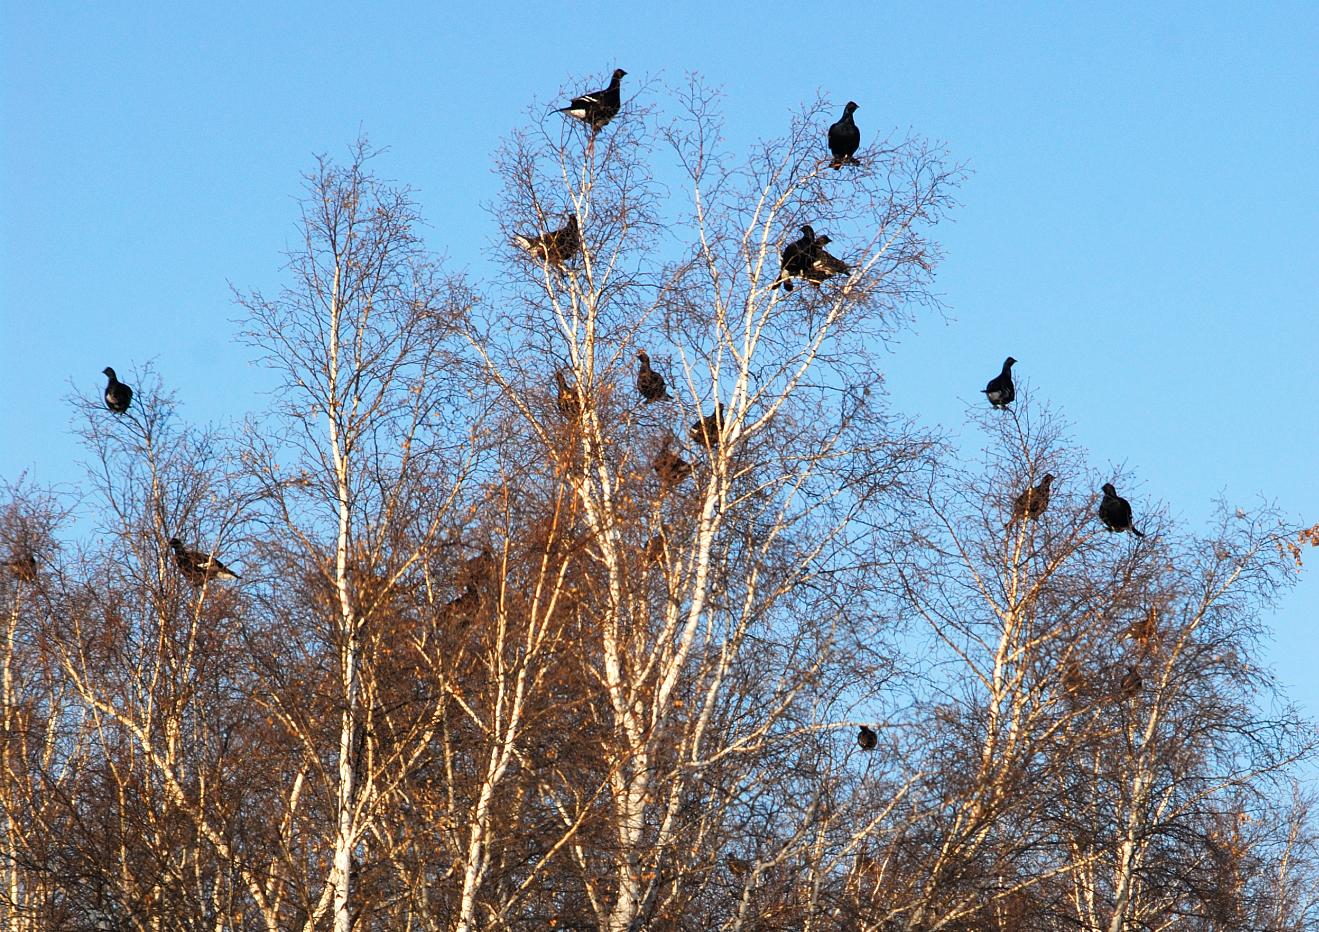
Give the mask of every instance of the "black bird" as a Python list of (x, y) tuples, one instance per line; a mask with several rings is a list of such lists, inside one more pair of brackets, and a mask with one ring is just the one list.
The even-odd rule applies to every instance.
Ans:
[(986, 395), (994, 408), (1004, 408), (1015, 399), (1015, 388), (1010, 371), (1016, 360), (1010, 356), (1005, 360), (1001, 373), (988, 382), (986, 389), (982, 390)]
[(559, 410), (563, 417), (570, 421), (575, 421), (580, 417), (581, 411), (580, 401), (574, 389), (568, 385), (562, 371), (558, 369), (555, 373), (555, 378), (557, 385), (557, 393), (556, 402)]
[(559, 108), (557, 112), (563, 113), (589, 124), (593, 131), (598, 131), (616, 116), (621, 107), (620, 88), (621, 79), (628, 74), (619, 67), (613, 73), (611, 81), (607, 88), (573, 98), (567, 107)]
[(771, 286), (772, 289), (782, 286), (787, 293), (793, 291), (792, 276), (804, 277), (813, 264), (814, 258), (814, 245), (816, 241), (816, 234), (810, 225), (801, 226), (802, 237), (788, 244), (783, 250), (781, 256), (781, 270), (779, 276)]
[(1102, 521), (1109, 531), (1114, 532), (1129, 531), (1138, 537), (1144, 537), (1143, 533), (1134, 527), (1132, 520), (1132, 510), (1129, 502), (1116, 494), (1115, 488), (1111, 483), (1107, 483), (1102, 486), (1103, 498), (1099, 506), (1098, 513)]
[(853, 114), (859, 105), (850, 101), (846, 104), (842, 117), (828, 128), (828, 143), (832, 156), (831, 167), (836, 170), (841, 168), (847, 162), (857, 162), (854, 156), (860, 144), (860, 132), (853, 119)]
[(1074, 659), (1070, 659), (1065, 666), (1062, 678), (1062, 683), (1069, 694), (1075, 695), (1085, 688), (1087, 684), (1086, 677), (1079, 662)]
[(496, 565), (494, 556), (488, 547), (483, 547), (479, 554), (466, 560), (459, 574), (459, 583), (469, 587), (478, 587), (491, 581), (495, 575)]
[(877, 745), (877, 733), (867, 726), (861, 725), (857, 740), (858, 746), (865, 751), (870, 751), (875, 749)]
[(645, 351), (638, 351), (637, 355), (640, 363), (636, 381), (638, 391), (647, 403), (655, 401), (665, 400), (669, 398), (663, 376), (651, 368), (649, 356)]
[(703, 445), (713, 452), (719, 445), (722, 426), (722, 415), (724, 407), (722, 403), (718, 403), (713, 413), (693, 423), (690, 429), (689, 436), (695, 441)]
[(568, 213), (566, 226), (534, 236), (515, 234), (512, 241), (535, 257), (557, 267), (561, 267), (579, 251), (581, 244), (578, 220), (575, 213)]
[(1046, 510), (1049, 503), (1051, 483), (1055, 476), (1046, 473), (1038, 485), (1024, 490), (1016, 499), (1013, 506), (1012, 521), (1014, 522), (1023, 518), (1036, 519)]
[(653, 469), (657, 473), (661, 488), (665, 490), (680, 483), (690, 476), (693, 470), (692, 465), (666, 447), (658, 455), (653, 464)]
[(105, 389), (104, 398), (107, 408), (116, 413), (123, 413), (129, 408), (133, 393), (132, 388), (128, 385), (117, 380), (114, 368), (106, 367), (102, 373), (108, 377), (108, 383)]
[(1159, 619), (1159, 610), (1157, 606), (1151, 606), (1146, 615), (1129, 625), (1122, 633), (1122, 637), (1137, 642), (1142, 649), (1148, 649), (1159, 642), (1160, 636), (1158, 625)]
[(233, 580), (238, 579), (238, 575), (224, 565), (219, 559), (203, 553), (185, 548), (178, 538), (170, 538), (169, 544), (173, 551), (177, 565), (185, 577), (194, 585), (200, 585), (209, 579)]
[(465, 626), (472, 621), (480, 607), (481, 601), (480, 589), (468, 583), (462, 593), (445, 604), (442, 614), (443, 620)]
[(1132, 699), (1139, 695), (1143, 687), (1143, 681), (1136, 667), (1128, 666), (1126, 671), (1119, 683), (1119, 694), (1124, 699)]
[(34, 553), (30, 551), (19, 551), (15, 550), (10, 560), (0, 561), (0, 565), (7, 567), (15, 577), (29, 583), (36, 582), (38, 574), (38, 562)]
[(726, 863), (731, 874), (740, 878), (745, 877), (749, 872), (751, 868), (751, 864), (746, 860), (735, 855), (729, 854), (726, 858)]
[(801, 276), (805, 279), (816, 285), (833, 276), (848, 273), (851, 269), (846, 263), (829, 253), (824, 247), (831, 242), (830, 237), (825, 234), (816, 238), (812, 246), (811, 258), (810, 263)]

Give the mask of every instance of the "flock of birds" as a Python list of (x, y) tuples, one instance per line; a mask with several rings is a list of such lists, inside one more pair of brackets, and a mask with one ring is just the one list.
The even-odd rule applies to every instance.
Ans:
[[(781, 253), (781, 270), (770, 288), (792, 292), (794, 278), (815, 284), (850, 271), (850, 266), (825, 250), (831, 239), (804, 224), (801, 237), (787, 244)], [(563, 227), (533, 235), (515, 235), (514, 242), (528, 253), (551, 266), (562, 268), (579, 253), (582, 243), (577, 215), (570, 212)], [(606, 88), (573, 98), (560, 112), (583, 122), (596, 134), (621, 111), (620, 86), (626, 72), (619, 67)], [(494, 574), (494, 559), (488, 549), (465, 562), (459, 581), (463, 592), (447, 604), (447, 614), (468, 621), (480, 602), (480, 584)], [(196, 587), (212, 579), (229, 580), (241, 578), (213, 555), (188, 548), (176, 536), (168, 540), (180, 573)], [(860, 164), (856, 156), (862, 138), (853, 116), (859, 105), (849, 100), (840, 119), (829, 127), (827, 138), (831, 169)], [(1129, 531), (1138, 538), (1144, 536), (1134, 525), (1131, 505), (1107, 482), (1097, 511), (1102, 524), (1111, 532)], [(1015, 500), (1009, 526), (1020, 520), (1037, 520), (1048, 507), (1053, 474), (1046, 474), (1038, 485), (1026, 488)], [(694, 466), (671, 450), (671, 435), (652, 464), (662, 489), (673, 488), (692, 474)], [(640, 350), (636, 389), (645, 403), (671, 400), (663, 375), (653, 369), (647, 352)], [(1006, 409), (1016, 397), (1011, 369), (1017, 360), (1008, 356), (1000, 372), (982, 390), (994, 409)], [(690, 425), (689, 438), (712, 452), (717, 449), (723, 425), (723, 405), (719, 403), (713, 412)], [(102, 370), (108, 380), (103, 397), (107, 408), (118, 415), (128, 411), (133, 398), (133, 388), (118, 380), (113, 367)], [(555, 372), (558, 411), (572, 423), (581, 416), (581, 400), (562, 370)], [(5, 562), (20, 576), (36, 578), (36, 557), (29, 553)], [(1129, 668), (1118, 687), (1123, 697), (1138, 694), (1141, 686), (1136, 668)], [(876, 731), (862, 724), (856, 741), (863, 751), (875, 750), (878, 739)]]

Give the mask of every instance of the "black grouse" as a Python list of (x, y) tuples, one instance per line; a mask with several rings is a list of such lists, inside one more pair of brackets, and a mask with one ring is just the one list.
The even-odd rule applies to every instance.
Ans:
[(853, 114), (859, 105), (850, 101), (846, 104), (842, 117), (828, 128), (828, 143), (832, 156), (831, 167), (836, 170), (841, 168), (845, 163), (857, 161), (854, 156), (860, 144), (860, 132), (853, 119)]
[(581, 411), (580, 401), (574, 389), (568, 385), (562, 371), (555, 371), (555, 378), (557, 385), (557, 394), (556, 401), (558, 409), (566, 420), (575, 421), (580, 417)]
[(534, 236), (514, 234), (514, 242), (533, 256), (553, 266), (561, 267), (579, 251), (581, 244), (578, 221), (575, 213), (568, 213), (565, 227)]
[(1126, 671), (1119, 683), (1119, 693), (1123, 699), (1132, 699), (1139, 695), (1143, 687), (1143, 681), (1136, 667), (1128, 666)]
[(1036, 486), (1027, 488), (1016, 498), (1013, 508), (1012, 518), (1014, 522), (1023, 518), (1036, 519), (1045, 511), (1048, 505), (1050, 496), (1050, 489), (1054, 476), (1046, 473), (1041, 482)]
[(722, 424), (723, 403), (718, 403), (713, 413), (693, 423), (690, 429), (689, 436), (695, 441), (703, 445), (712, 451), (719, 447)]
[(12, 573), (17, 578), (30, 583), (36, 582), (38, 576), (39, 566), (35, 554), (29, 550), (16, 550), (10, 560), (0, 561), (0, 565), (7, 567)]
[(831, 242), (830, 237), (825, 234), (816, 238), (813, 244), (810, 264), (805, 270), (802, 276), (805, 280), (817, 285), (831, 277), (849, 272), (850, 268), (846, 263), (829, 253), (824, 247)]
[(670, 450), (666, 448), (661, 450), (654, 461), (653, 468), (657, 475), (662, 490), (666, 490), (671, 487), (679, 484), (692, 474), (693, 469), (692, 465)]
[(557, 112), (563, 113), (589, 124), (594, 132), (600, 130), (618, 114), (621, 105), (620, 90), (621, 79), (628, 74), (619, 67), (613, 73), (611, 81), (607, 88), (573, 98), (567, 107), (559, 108)]
[(815, 257), (816, 234), (810, 225), (801, 226), (802, 237), (788, 244), (783, 250), (781, 256), (781, 272), (770, 288), (775, 289), (781, 286), (788, 292), (793, 291), (792, 277), (804, 277), (811, 268)]
[(105, 389), (104, 398), (107, 408), (113, 412), (118, 413), (125, 413), (130, 405), (133, 393), (132, 388), (128, 385), (118, 381), (114, 368), (107, 367), (102, 372), (108, 379), (108, 383)]
[(1132, 520), (1132, 510), (1129, 502), (1116, 494), (1115, 488), (1111, 483), (1107, 483), (1102, 486), (1103, 498), (1099, 506), (1098, 512), (1101, 520), (1109, 531), (1114, 532), (1129, 531), (1137, 537), (1144, 537), (1143, 533), (1134, 527)]
[(645, 351), (638, 351), (637, 355), (640, 365), (636, 380), (637, 389), (646, 403), (668, 399), (665, 380), (662, 375), (651, 368), (649, 356)]
[(865, 751), (870, 751), (875, 749), (877, 745), (877, 733), (867, 726), (861, 725), (857, 740), (858, 746)]
[(990, 380), (986, 388), (981, 392), (985, 393), (994, 408), (1004, 408), (1015, 399), (1015, 388), (1010, 371), (1016, 360), (1009, 356), (1004, 362), (1002, 370), (999, 375)]
[(239, 579), (238, 575), (224, 565), (219, 559), (203, 553), (185, 548), (178, 538), (170, 538), (169, 544), (173, 551), (177, 565), (185, 577), (194, 585), (200, 585), (209, 579), (219, 579), (224, 580)]

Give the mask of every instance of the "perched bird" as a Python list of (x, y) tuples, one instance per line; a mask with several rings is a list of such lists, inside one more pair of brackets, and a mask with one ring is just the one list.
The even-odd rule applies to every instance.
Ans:
[(580, 250), (581, 244), (579, 225), (576, 214), (569, 212), (564, 227), (534, 236), (515, 234), (513, 238), (514, 243), (535, 257), (553, 266), (561, 267)]
[(1050, 489), (1054, 476), (1046, 473), (1038, 485), (1024, 490), (1015, 500), (1010, 524), (1023, 518), (1036, 519), (1045, 511), (1048, 505), (1050, 496)]
[(691, 464), (666, 447), (657, 456), (652, 467), (657, 474), (662, 489), (666, 489), (679, 484), (692, 474), (693, 468)]
[(1132, 699), (1139, 695), (1143, 687), (1143, 681), (1136, 667), (1128, 666), (1126, 672), (1118, 683), (1119, 695), (1124, 699)]
[(580, 417), (581, 411), (580, 401), (574, 389), (568, 385), (562, 370), (558, 370), (554, 373), (557, 386), (557, 393), (556, 402), (559, 410), (563, 417), (570, 421), (575, 421)]
[(771, 290), (782, 286), (787, 293), (793, 291), (792, 277), (804, 277), (813, 264), (816, 235), (811, 225), (801, 226), (802, 236), (787, 245), (781, 253), (781, 271), (775, 282), (771, 284)]
[(638, 391), (647, 403), (655, 401), (665, 400), (669, 398), (663, 376), (651, 368), (649, 356), (645, 351), (638, 351), (637, 355), (640, 363), (636, 381)]
[(609, 86), (602, 90), (596, 91), (573, 98), (568, 107), (558, 108), (558, 112), (564, 113), (590, 125), (593, 131), (598, 131), (615, 117), (621, 108), (620, 88), (621, 80), (627, 73), (619, 67), (613, 73)]
[(467, 559), (464, 563), (458, 577), (459, 584), (470, 587), (478, 587), (489, 582), (494, 578), (496, 569), (495, 558), (488, 547), (483, 547), (478, 555)]
[(817, 285), (827, 279), (836, 275), (849, 273), (850, 268), (845, 262), (832, 255), (824, 247), (832, 241), (826, 234), (816, 238), (812, 247), (812, 254), (810, 263), (801, 276), (806, 280)]
[(726, 863), (731, 874), (739, 878), (744, 877), (748, 874), (751, 868), (751, 864), (746, 860), (735, 855), (729, 854), (726, 858)]
[(479, 589), (468, 583), (462, 593), (445, 604), (442, 614), (443, 621), (452, 622), (464, 626), (472, 621), (481, 604), (481, 595)]
[(865, 751), (870, 751), (875, 749), (877, 745), (877, 733), (867, 726), (861, 725), (857, 740), (858, 746)]
[(859, 105), (850, 101), (846, 105), (842, 116), (838, 121), (831, 125), (828, 131), (828, 143), (832, 156), (831, 167), (836, 170), (840, 169), (845, 163), (858, 161), (853, 157), (860, 144), (860, 132), (853, 119), (853, 114)]
[(1152, 645), (1157, 643), (1159, 639), (1158, 621), (1159, 613), (1157, 606), (1152, 606), (1145, 616), (1135, 621), (1122, 632), (1122, 637), (1136, 642), (1144, 649), (1148, 649)]
[(662, 525), (658, 533), (654, 535), (648, 540), (644, 550), (644, 557), (647, 564), (658, 562), (662, 559), (667, 542), (667, 526)]
[(1137, 537), (1144, 537), (1143, 533), (1134, 527), (1132, 520), (1132, 510), (1129, 502), (1116, 494), (1115, 487), (1110, 483), (1106, 483), (1101, 487), (1104, 494), (1098, 510), (1099, 517), (1109, 531), (1116, 532), (1129, 531)]
[(1016, 360), (1010, 356), (1005, 360), (1001, 373), (990, 380), (984, 392), (994, 408), (1004, 408), (1015, 399), (1015, 388), (1010, 371)]
[(722, 403), (718, 403), (713, 413), (693, 423), (690, 429), (689, 436), (695, 441), (703, 445), (712, 451), (719, 446), (722, 427), (722, 415), (724, 407)]
[(185, 577), (194, 585), (200, 585), (209, 579), (233, 580), (240, 577), (213, 556), (185, 548), (178, 538), (170, 538), (169, 544), (173, 551), (177, 565)]
[(1069, 659), (1065, 667), (1062, 677), (1062, 684), (1069, 694), (1076, 695), (1086, 686), (1086, 678), (1080, 663), (1074, 659)]
[(102, 372), (109, 380), (104, 392), (104, 399), (108, 409), (116, 413), (124, 413), (129, 408), (133, 393), (132, 388), (128, 385), (118, 381), (114, 368), (107, 367)]
[(34, 553), (29, 550), (16, 550), (8, 560), (0, 561), (0, 565), (5, 566), (17, 578), (30, 583), (36, 582), (38, 574), (38, 562)]

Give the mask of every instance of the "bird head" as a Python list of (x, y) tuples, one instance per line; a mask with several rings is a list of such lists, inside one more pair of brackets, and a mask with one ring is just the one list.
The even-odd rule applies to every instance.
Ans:
[(849, 101), (845, 107), (845, 114), (850, 114), (859, 109), (859, 105), (853, 101)]
[(620, 80), (623, 77), (627, 75), (626, 71), (620, 68), (616, 68), (613, 73), (612, 80), (616, 82)]
[(1046, 473), (1042, 478), (1042, 484), (1047, 487), (1053, 481), (1055, 477), (1050, 473)]
[(819, 236), (814, 239), (814, 245), (819, 246), (823, 246), (828, 245), (831, 241), (830, 237), (827, 234)]
[(175, 550), (182, 549), (182, 544), (180, 540), (175, 537), (171, 537), (168, 542), (171, 548)]
[(103, 371), (103, 374), (112, 380), (118, 380), (114, 369), (110, 367), (106, 367)]
[(646, 351), (642, 350), (637, 350), (637, 357), (644, 365), (649, 366), (650, 364), (650, 360)]
[(1110, 483), (1106, 483), (1100, 488), (1106, 495), (1115, 496), (1116, 492), (1114, 485)]
[(1009, 368), (1018, 361), (1014, 358), (1010, 356), (1005, 360), (1004, 367)]

